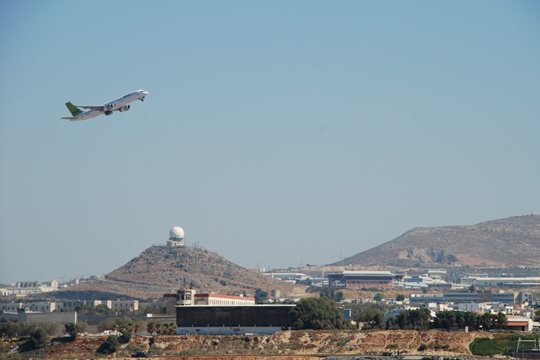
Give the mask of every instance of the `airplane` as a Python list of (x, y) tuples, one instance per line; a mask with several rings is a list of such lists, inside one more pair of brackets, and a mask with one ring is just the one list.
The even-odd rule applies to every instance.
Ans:
[[(93, 105), (88, 106), (84, 105), (74, 105), (69, 101), (65, 103), (66, 106), (72, 115), (71, 117), (62, 117), (62, 119), (67, 119), (71, 121), (78, 121), (90, 119), (104, 114), (107, 115), (111, 115), (115, 111), (124, 112), (130, 110), (130, 103), (136, 100), (144, 101), (145, 97), (150, 93), (144, 90), (138, 90), (120, 98), (113, 100), (102, 105), (93, 106)], [(88, 109), (86, 112), (80, 109)]]

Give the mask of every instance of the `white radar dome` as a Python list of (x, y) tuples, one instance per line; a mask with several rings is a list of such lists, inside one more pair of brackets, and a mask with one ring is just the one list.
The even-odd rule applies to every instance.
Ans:
[(172, 227), (169, 233), (171, 241), (172, 240), (183, 240), (184, 238), (184, 231), (181, 227), (177, 226), (173, 226), (175, 227)]

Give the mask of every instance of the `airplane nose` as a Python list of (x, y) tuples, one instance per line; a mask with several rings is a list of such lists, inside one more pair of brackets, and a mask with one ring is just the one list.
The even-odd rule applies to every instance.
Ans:
[(144, 91), (141, 93), (145, 96), (149, 95), (149, 92), (148, 91)]

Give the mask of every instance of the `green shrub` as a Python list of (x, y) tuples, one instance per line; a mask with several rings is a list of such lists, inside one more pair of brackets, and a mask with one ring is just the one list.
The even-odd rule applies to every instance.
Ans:
[(97, 353), (107, 355), (114, 353), (119, 350), (120, 344), (116, 335), (111, 335), (109, 336), (108, 336), (105, 342), (100, 345), (100, 346), (96, 351)]
[(47, 344), (48, 335), (47, 334), (43, 329), (38, 327), (37, 329), (32, 332), (29, 339), (25, 342), (23, 346), (24, 350), (32, 350), (42, 348)]

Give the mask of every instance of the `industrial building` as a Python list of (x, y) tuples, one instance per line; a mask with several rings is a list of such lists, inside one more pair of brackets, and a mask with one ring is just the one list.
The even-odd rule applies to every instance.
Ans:
[(329, 285), (336, 288), (359, 289), (390, 289), (401, 285), (404, 275), (399, 274), (395, 274), (389, 271), (344, 271), (337, 273), (332, 273), (328, 274)]
[(291, 326), (290, 310), (296, 305), (255, 305), (255, 297), (215, 294), (198, 294), (192, 289), (177, 291), (176, 312), (177, 334), (181, 335), (190, 334), (244, 334), (248, 333), (265, 334), (271, 334)]
[(203, 334), (207, 335), (226, 334), (272, 334), (283, 329), (291, 326), (291, 320), (290, 311), (295, 305), (265, 305), (258, 305), (217, 306), (205, 305), (196, 305), (186, 306), (180, 305), (176, 306), (177, 334), (181, 335), (190, 334)]

